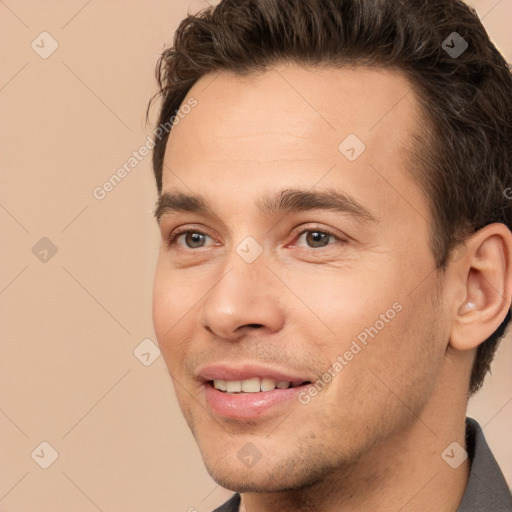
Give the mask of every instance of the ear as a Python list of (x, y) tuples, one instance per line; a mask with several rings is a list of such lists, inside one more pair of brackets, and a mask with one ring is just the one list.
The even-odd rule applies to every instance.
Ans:
[(497, 329), (504, 319), (511, 305), (512, 281), (512, 234), (504, 224), (494, 223), (486, 226), (472, 235), (465, 243), (465, 255), (453, 265), (458, 265), (454, 275), (458, 298), (454, 305), (454, 314), (450, 341), (450, 345), (457, 350), (470, 350), (475, 348), (484, 341)]

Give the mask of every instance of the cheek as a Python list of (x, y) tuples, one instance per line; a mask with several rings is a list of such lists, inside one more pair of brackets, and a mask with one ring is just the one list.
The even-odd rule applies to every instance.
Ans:
[(174, 368), (178, 366), (183, 367), (181, 363), (185, 355), (187, 345), (185, 342), (186, 337), (183, 331), (187, 323), (187, 317), (186, 313), (190, 310), (186, 298), (180, 299), (183, 295), (182, 290), (177, 286), (173, 282), (170, 275), (157, 266), (153, 284), (152, 307), (152, 316), (154, 329), (159, 346), (168, 368), (173, 376), (175, 373)]
[[(385, 269), (357, 268), (330, 268), (328, 272), (318, 271), (302, 272), (298, 275), (289, 275), (290, 287), (301, 300), (295, 319), (310, 334), (315, 333), (336, 350), (341, 350), (360, 334), (364, 337), (365, 329), (370, 328), (377, 322), (379, 332), (384, 324), (386, 328), (398, 313), (393, 305), (399, 301), (400, 295), (394, 292), (397, 287), (397, 283), (389, 280), (390, 272)], [(383, 325), (379, 315), (385, 315), (389, 312)], [(388, 274), (388, 282), (384, 281), (382, 276)], [(314, 342), (316, 336), (312, 336), (310, 341)], [(295, 305), (294, 298), (290, 297)]]
[[(368, 269), (364, 276), (342, 272), (328, 280), (309, 278), (296, 283), (298, 296), (308, 297), (308, 302), (319, 317), (297, 317), (303, 331), (312, 344), (321, 347), (332, 366), (341, 357), (343, 368), (336, 374), (340, 392), (346, 393), (350, 390), (359, 395), (366, 389), (371, 396), (376, 385), (382, 388), (383, 395), (388, 384), (392, 391), (400, 392), (409, 385), (414, 385), (422, 393), (426, 393), (425, 383), (434, 381), (442, 364), (443, 346), (442, 335), (437, 312), (430, 298), (435, 292), (429, 281), (424, 282), (420, 290), (410, 293), (412, 288), (410, 276), (393, 268), (380, 272), (372, 272)], [(379, 376), (385, 383), (380, 382)]]
[[(325, 424), (323, 430), (336, 432), (336, 425), (345, 425), (346, 440), (338, 440), (342, 444), (366, 445), (376, 436), (383, 436), (410, 423), (420, 414), (432, 393), (442, 365), (442, 351), (435, 339), (439, 331), (434, 324), (435, 312), (430, 308), (419, 309), (414, 302), (408, 302), (383, 326), (375, 321), (380, 318), (372, 314), (366, 327), (359, 331), (365, 334), (364, 343), (356, 336), (344, 338), (337, 348), (332, 347), (330, 360), (335, 361), (340, 354), (345, 362), (343, 369), (332, 379), (333, 387), (326, 393), (322, 407), (330, 412), (320, 417)], [(430, 328), (418, 327), (427, 324)]]
[(168, 281), (157, 265), (153, 283), (152, 304), (152, 316), (155, 333), (159, 342), (159, 343), (163, 340), (165, 332), (172, 325), (169, 320), (169, 315), (172, 311), (169, 291), (170, 289)]
[[(363, 332), (368, 335), (366, 344), (362, 351), (366, 373), (377, 386), (383, 402), (397, 401), (397, 409), (403, 409), (403, 404), (407, 404), (409, 408), (419, 410), (431, 394), (442, 367), (444, 354), (443, 335), (444, 330), (436, 308), (432, 306), (430, 299), (432, 290), (423, 289), (424, 294), (400, 298), (400, 310), (390, 319), (389, 310), (383, 310), (384, 315), (382, 323), (374, 320), (372, 332), (375, 336), (370, 336), (370, 330), (366, 328)], [(390, 321), (385, 322), (386, 316)]]

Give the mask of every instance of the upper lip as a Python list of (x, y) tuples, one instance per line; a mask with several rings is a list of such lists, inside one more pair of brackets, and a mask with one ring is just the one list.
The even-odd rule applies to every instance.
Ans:
[(273, 379), (277, 382), (282, 381), (289, 382), (292, 384), (299, 384), (312, 381), (311, 377), (305, 374), (301, 375), (298, 372), (287, 369), (283, 369), (250, 363), (243, 364), (223, 363), (217, 363), (201, 367), (197, 373), (199, 379), (206, 382), (216, 380), (240, 381), (256, 377)]

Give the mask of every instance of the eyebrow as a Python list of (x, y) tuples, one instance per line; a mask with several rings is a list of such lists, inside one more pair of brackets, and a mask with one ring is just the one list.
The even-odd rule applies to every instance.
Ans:
[[(256, 201), (256, 206), (262, 214), (268, 216), (279, 213), (300, 212), (319, 210), (333, 211), (349, 215), (362, 222), (377, 222), (376, 217), (365, 207), (348, 194), (332, 189), (321, 191), (311, 191), (296, 189), (286, 189), (271, 195), (265, 195)], [(174, 213), (189, 212), (212, 216), (216, 216), (203, 196), (195, 194), (191, 195), (178, 192), (165, 192), (158, 198), (154, 213), (156, 219), (159, 224), (163, 215)]]

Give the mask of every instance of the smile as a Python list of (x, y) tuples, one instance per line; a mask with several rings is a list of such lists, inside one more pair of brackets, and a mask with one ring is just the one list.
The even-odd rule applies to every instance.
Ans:
[(296, 387), (310, 382), (296, 383), (288, 381), (277, 381), (271, 378), (264, 378), (254, 377), (242, 380), (227, 380), (217, 379), (212, 382), (213, 387), (221, 392), (232, 393), (253, 393), (273, 391), (275, 389), (287, 389), (291, 387)]

